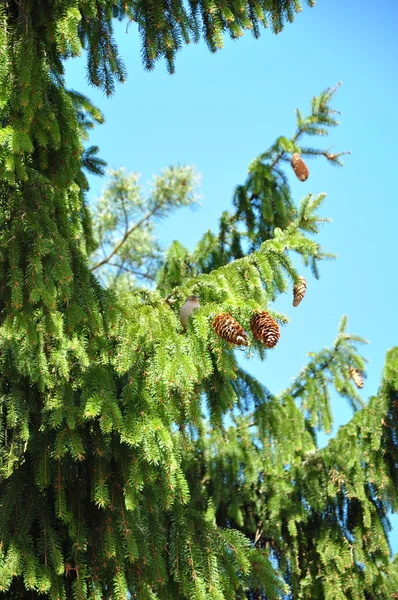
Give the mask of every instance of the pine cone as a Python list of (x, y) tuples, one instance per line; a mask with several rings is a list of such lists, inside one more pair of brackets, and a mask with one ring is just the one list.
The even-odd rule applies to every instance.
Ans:
[(248, 344), (246, 332), (236, 319), (227, 313), (222, 313), (213, 318), (212, 326), (217, 335), (228, 342), (237, 345), (247, 346)]
[(268, 348), (272, 348), (276, 346), (280, 336), (279, 327), (277, 323), (267, 311), (257, 311), (253, 316), (251, 320), (251, 327), (254, 337), (261, 342)]
[(304, 161), (299, 154), (296, 153), (292, 156), (291, 160), (291, 164), (294, 171), (297, 177), (300, 181), (306, 181), (309, 175), (309, 171), (307, 166)]
[(364, 381), (362, 376), (360, 372), (355, 368), (354, 367), (350, 367), (350, 375), (354, 382), (357, 387), (357, 388), (362, 389), (364, 385)]
[(296, 307), (298, 306), (304, 297), (306, 290), (307, 284), (306, 279), (302, 276), (298, 276), (298, 282), (294, 285), (293, 290), (293, 306)]

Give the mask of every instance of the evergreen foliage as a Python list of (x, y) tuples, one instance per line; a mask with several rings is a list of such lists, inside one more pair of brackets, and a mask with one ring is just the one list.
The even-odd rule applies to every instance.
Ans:
[[(163, 55), (171, 68), (180, 43), (205, 37), (211, 51), (220, 45), (223, 31), (237, 37), (246, 26), (257, 35), (267, 16), (276, 32), (300, 7), (299, 2), (150, 2), (7, 0), (0, 9), (0, 295), (1, 311), (0, 334), (0, 598), (100, 599), (175, 600), (274, 598), (285, 592), (301, 598), (387, 599), (395, 592), (396, 562), (390, 566), (387, 511), (397, 509), (398, 463), (397, 433), (398, 351), (389, 351), (380, 391), (364, 408), (350, 376), (350, 366), (364, 372), (364, 361), (355, 348), (362, 339), (346, 334), (344, 322), (333, 348), (311, 356), (311, 361), (288, 390), (275, 398), (241, 368), (232, 347), (213, 332), (214, 315), (227, 312), (248, 332), (248, 352), (264, 356), (268, 350), (249, 333), (254, 311), (266, 310), (282, 325), (288, 319), (268, 305), (299, 281), (296, 254), (317, 273), (318, 261), (328, 256), (312, 237), (325, 220), (318, 212), (324, 197), (308, 195), (296, 207), (282, 166), (294, 154), (322, 156), (338, 164), (340, 155), (301, 145), (301, 135), (324, 135), (328, 126), (337, 125), (330, 103), (334, 89), (315, 97), (308, 118), (297, 112), (297, 131), (291, 139), (282, 137), (250, 166), (247, 181), (235, 191), (232, 213), (222, 215), (218, 235), (207, 232), (192, 255), (176, 243), (164, 258), (154, 238), (154, 219), (195, 201), (194, 175), (188, 167), (170, 168), (155, 180), (150, 195), (142, 196), (136, 176), (115, 172), (93, 225), (86, 198), (88, 184), (85, 172), (102, 173), (104, 166), (95, 147), (83, 148), (91, 127), (103, 117), (84, 95), (65, 89), (62, 60), (87, 49), (90, 80), (111, 94), (115, 80), (126, 76), (112, 37), (112, 17), (127, 17), (138, 22), (146, 67)], [(316, 430), (331, 430), (331, 388), (348, 400), (356, 412), (353, 418), (323, 450), (317, 447)], [(202, 305), (183, 334), (178, 309), (188, 294), (198, 292)], [(149, 277), (155, 282), (140, 288), (127, 269), (133, 270), (139, 284)]]
[[(389, 352), (383, 382), (378, 395), (365, 406), (350, 375), (353, 368), (364, 374), (365, 362), (356, 349), (365, 340), (345, 333), (347, 319), (343, 319), (333, 348), (310, 354), (310, 360), (291, 387), (277, 397), (272, 396), (240, 366), (233, 355), (229, 353), (229, 364), (213, 371), (199, 389), (206, 403), (210, 423), (199, 421), (201, 415), (193, 415), (194, 429), (187, 423), (178, 424), (184, 433), (183, 470), (188, 480), (192, 506), (219, 526), (238, 530), (251, 540), (253, 546), (267, 551), (290, 587), (293, 598), (390, 598), (396, 589), (396, 579), (390, 577), (390, 554), (388, 540), (388, 512), (396, 509), (396, 470), (397, 466), (396, 419), (392, 414), (396, 389), (390, 382), (397, 356), (395, 351)], [(282, 272), (290, 274), (291, 282), (300, 281), (285, 254), (285, 243), (277, 260), (276, 242), (300, 231), (300, 219), (316, 231), (317, 223), (302, 216), (304, 207), (322, 200), (305, 198), (301, 207), (295, 207), (286, 175), (280, 165), (289, 163), (291, 153), (325, 156), (330, 163), (339, 162), (342, 153), (331, 155), (329, 151), (299, 146), (297, 142), (305, 126), (315, 127), (337, 124), (330, 103), (335, 87), (313, 100), (310, 115), (305, 118), (298, 112), (298, 127), (292, 139), (279, 138), (271, 148), (250, 164), (247, 182), (235, 191), (233, 202), (234, 212), (221, 217), (219, 235), (207, 232), (191, 254), (176, 241), (167, 254), (158, 274), (158, 288), (174, 308), (192, 289), (200, 294), (203, 309), (193, 317), (190, 333), (207, 339), (210, 322), (219, 304), (209, 306), (209, 282), (213, 293), (213, 277), (217, 280), (217, 294), (225, 285), (225, 273), (244, 262), (246, 275), (253, 260), (263, 279), (265, 296), (260, 303), (263, 307), (288, 288)], [(317, 430), (330, 433), (333, 423), (331, 396), (333, 389), (352, 406), (355, 416), (324, 449), (317, 448)], [(238, 297), (240, 281), (235, 277), (222, 305), (250, 332), (249, 321)], [(317, 260), (326, 254), (315, 244), (312, 253), (302, 252), (303, 245), (293, 242), (293, 246), (317, 272)], [(261, 593), (261, 584), (250, 580), (245, 598), (270, 598), (269, 590)], [(167, 355), (158, 372), (170, 367), (176, 382), (181, 382), (181, 373), (173, 368)], [(253, 284), (249, 296), (244, 298), (244, 306), (252, 315)], [(231, 241), (233, 236), (241, 243), (239, 255)], [(253, 189), (256, 176), (259, 183), (254, 198)], [(272, 273), (273, 281), (264, 279), (265, 273)], [(278, 184), (284, 194), (274, 194)], [(240, 205), (235, 201), (239, 195), (244, 199)], [(270, 202), (280, 202), (278, 210)], [(285, 322), (284, 315), (278, 315), (280, 322)], [(202, 313), (210, 317), (203, 322)]]
[(109, 184), (103, 195), (93, 207), (94, 234), (97, 241), (96, 251), (89, 257), (92, 264), (91, 271), (97, 271), (106, 285), (119, 289), (134, 289), (137, 281), (154, 282), (161, 263), (162, 255), (160, 245), (154, 234), (155, 221), (165, 217), (177, 208), (194, 204), (197, 199), (195, 172), (189, 167), (172, 167), (164, 170), (161, 176), (154, 178), (149, 198), (144, 198), (137, 174), (125, 174), (123, 169), (111, 171)]
[[(212, 53), (223, 46), (223, 38), (227, 33), (233, 40), (243, 35), (244, 30), (250, 30), (257, 39), (260, 35), (261, 28), (270, 28), (276, 34), (282, 31), (286, 22), (293, 22), (295, 15), (302, 10), (302, 0), (223, 0), (216, 2), (212, 0), (172, 0), (63, 0), (54, 3), (47, 0), (5, 0), (3, 14), (8, 25), (15, 25), (20, 38), (24, 40), (25, 49), (32, 59), (38, 52), (57, 76), (62, 74), (62, 60), (80, 54), (84, 48), (87, 52), (87, 63), (89, 79), (94, 85), (102, 87), (108, 95), (113, 93), (115, 81), (124, 81), (126, 72), (113, 35), (113, 19), (136, 24), (141, 41), (142, 58), (145, 68), (152, 69), (158, 59), (165, 58), (169, 71), (173, 73), (176, 54), (185, 44), (196, 43), (203, 39)], [(316, 0), (305, 0), (306, 5), (313, 6)]]

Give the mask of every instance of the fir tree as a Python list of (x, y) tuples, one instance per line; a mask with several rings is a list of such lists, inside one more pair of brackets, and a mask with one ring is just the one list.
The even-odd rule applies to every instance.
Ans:
[[(280, 294), (300, 281), (291, 256), (298, 253), (315, 270), (326, 255), (312, 236), (324, 219), (317, 214), (324, 196), (307, 196), (296, 208), (282, 166), (296, 153), (302, 156), (322, 154), (335, 163), (339, 155), (301, 146), (301, 135), (323, 133), (325, 127), (337, 124), (330, 103), (333, 89), (314, 98), (309, 118), (298, 115), (298, 129), (292, 139), (281, 138), (250, 166), (247, 182), (236, 190), (233, 213), (222, 216), (219, 235), (207, 233), (192, 256), (176, 244), (164, 260), (153, 241), (152, 218), (194, 201), (192, 173), (186, 169), (170, 169), (157, 179), (150, 194), (141, 197), (136, 179), (117, 173), (112, 194), (122, 185), (123, 200), (93, 228), (86, 196), (88, 186), (85, 171), (102, 173), (104, 165), (94, 148), (82, 147), (91, 127), (103, 118), (87, 98), (64, 87), (63, 60), (87, 49), (90, 81), (110, 94), (125, 74), (112, 34), (112, 17), (129, 19), (138, 23), (146, 68), (164, 56), (171, 70), (180, 45), (205, 37), (211, 51), (221, 45), (224, 31), (237, 38), (245, 27), (257, 34), (268, 19), (276, 33), (300, 8), (299, 2), (149, 2), (7, 0), (0, 9), (0, 235), (1, 369), (0, 596), (4, 598), (98, 599), (185, 599), (276, 598), (288, 587), (303, 598), (387, 598), (392, 594), (396, 567), (389, 564), (387, 511), (397, 505), (397, 350), (389, 352), (379, 395), (368, 403), (323, 451), (316, 448), (315, 428), (331, 428), (329, 389), (332, 384), (357, 410), (360, 398), (350, 377), (350, 367), (363, 373), (364, 363), (354, 345), (362, 341), (341, 331), (333, 348), (316, 355), (287, 393), (274, 398), (240, 368), (232, 347), (212, 330), (213, 317), (225, 311), (248, 332), (249, 352), (268, 352), (249, 332), (254, 312), (266, 309), (279, 324), (288, 320), (269, 306)], [(183, 335), (177, 311), (187, 295), (199, 292), (202, 304)], [(129, 279), (129, 292), (117, 288), (117, 270), (133, 265), (141, 280), (153, 276), (159, 284), (141, 288)], [(133, 234), (138, 230), (146, 233), (146, 246), (138, 248)], [(121, 215), (135, 221), (121, 230)], [(203, 416), (203, 400), (207, 406), (208, 419)], [(224, 428), (227, 415), (234, 425)], [(97, 255), (102, 242), (105, 256)]]

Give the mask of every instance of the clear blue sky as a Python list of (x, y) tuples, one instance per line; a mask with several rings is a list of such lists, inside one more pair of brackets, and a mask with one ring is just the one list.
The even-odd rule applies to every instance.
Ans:
[[(334, 104), (342, 113), (340, 127), (332, 131), (325, 144), (335, 144), (336, 150), (352, 150), (353, 155), (345, 157), (344, 169), (333, 168), (320, 159), (309, 162), (310, 178), (303, 184), (291, 178), (293, 192), (297, 202), (307, 193), (325, 191), (328, 195), (322, 212), (334, 221), (323, 228), (320, 240), (327, 250), (338, 254), (338, 260), (321, 265), (321, 279), (317, 282), (309, 275), (307, 296), (298, 309), (292, 309), (290, 294), (277, 300), (275, 308), (289, 315), (291, 322), (283, 331), (279, 344), (264, 363), (252, 361), (249, 368), (272, 392), (285, 388), (307, 361), (307, 352), (317, 350), (334, 340), (339, 320), (343, 314), (349, 315), (349, 331), (360, 334), (371, 341), (364, 354), (370, 359), (367, 379), (362, 394), (364, 399), (378, 390), (386, 349), (398, 344), (398, 303), (397, 248), (398, 200), (396, 191), (398, 118), (397, 113), (398, 83), (398, 4), (393, 0), (350, 2), (346, 0), (321, 1), (312, 9), (306, 8), (278, 37), (265, 30), (258, 41), (248, 32), (237, 41), (226, 40), (224, 49), (212, 56), (204, 44), (184, 48), (176, 59), (176, 75), (168, 75), (164, 64), (160, 62), (152, 73), (143, 72), (140, 57), (139, 39), (133, 26), (126, 32), (126, 23), (116, 26), (116, 38), (128, 71), (127, 83), (118, 86), (112, 99), (87, 86), (84, 65), (80, 58), (67, 65), (67, 86), (88, 94), (105, 114), (106, 122), (92, 133), (90, 143), (99, 145), (102, 156), (112, 168), (121, 167), (141, 173), (143, 183), (165, 166), (178, 163), (195, 165), (202, 176), (202, 207), (194, 212), (186, 208), (159, 227), (159, 234), (166, 247), (175, 237), (192, 249), (206, 228), (216, 229), (220, 211), (229, 207), (234, 187), (245, 179), (249, 162), (272, 143), (278, 135), (292, 135), (295, 125), (294, 108), (299, 107), (306, 111), (312, 96), (341, 80), (344, 84), (336, 94)], [(341, 399), (336, 399), (334, 408), (337, 425), (346, 422), (352, 414)], [(398, 552), (398, 518), (393, 516), (394, 530), (391, 536), (393, 551)], [(91, 199), (98, 195), (105, 181), (91, 178)]]

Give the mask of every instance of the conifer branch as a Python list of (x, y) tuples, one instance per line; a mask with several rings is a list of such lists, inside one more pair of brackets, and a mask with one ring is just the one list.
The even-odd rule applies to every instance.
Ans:
[[(330, 107), (329, 104), (333, 96), (342, 83), (338, 81), (338, 84), (332, 88), (328, 88), (318, 97), (313, 97), (311, 115), (303, 119), (300, 112), (297, 108), (297, 129), (295, 134), (289, 142), (289, 151), (285, 144), (278, 150), (279, 142), (278, 140), (270, 151), (263, 156), (276, 152), (276, 155), (270, 165), (271, 171), (286, 154), (296, 150), (296, 143), (300, 137), (306, 133), (313, 135), (327, 135), (327, 131), (320, 128), (320, 126), (333, 126), (338, 123), (330, 116), (339, 112)], [(345, 154), (352, 154), (348, 151), (335, 154), (330, 154), (327, 150), (320, 151), (312, 149), (305, 152), (308, 154), (322, 154), (329, 160), (339, 165), (338, 157)]]
[[(178, 284), (182, 285), (191, 273), (207, 273), (258, 249), (263, 242), (272, 238), (277, 227), (284, 231), (297, 216), (297, 209), (293, 200), (287, 177), (279, 166), (295, 153), (312, 156), (325, 156), (331, 163), (341, 165), (339, 157), (349, 152), (331, 154), (330, 150), (320, 150), (312, 147), (306, 148), (298, 145), (299, 138), (305, 134), (325, 136), (328, 128), (338, 124), (334, 117), (337, 111), (331, 108), (330, 102), (339, 84), (333, 88), (329, 88), (312, 99), (310, 115), (303, 117), (297, 109), (297, 127), (294, 136), (290, 139), (280, 136), (271, 147), (252, 161), (246, 181), (236, 187), (233, 199), (234, 213), (224, 212), (221, 216), (218, 235), (207, 231), (192, 254), (175, 244), (171, 247), (168, 255), (158, 274), (158, 288), (164, 295), (168, 295)], [(315, 276), (319, 278), (318, 265), (319, 261), (327, 256), (321, 253), (305, 258), (305, 264), (309, 264)], [(169, 280), (169, 273), (179, 274), (179, 281)], [(270, 219), (265, 219), (263, 215), (273, 215)]]
[[(276, 258), (284, 270), (292, 276), (296, 273), (285, 251), (292, 250), (306, 256), (318, 256), (320, 252), (319, 246), (304, 233), (306, 232), (313, 233), (317, 231), (320, 223), (327, 222), (328, 219), (316, 215), (316, 211), (326, 195), (321, 194), (314, 198), (310, 195), (303, 199), (299, 208), (297, 218), (284, 230), (276, 230), (274, 238), (265, 241), (259, 249), (246, 256), (236, 259), (230, 263), (212, 271), (209, 275), (205, 274), (189, 279), (184, 283), (183, 290), (193, 290), (197, 286), (205, 286), (207, 283), (211, 285), (212, 280), (219, 274), (224, 276), (239, 272), (240, 267), (246, 268), (250, 265), (261, 269), (261, 260), (269, 257), (272, 261)], [(181, 295), (182, 291), (180, 286), (171, 291), (171, 295)]]
[(90, 268), (92, 272), (93, 271), (106, 264), (116, 255), (132, 233), (141, 227), (145, 223), (151, 219), (162, 207), (162, 204), (157, 205), (151, 210), (144, 215), (140, 220), (127, 230), (120, 241), (108, 255), (108, 256)]

